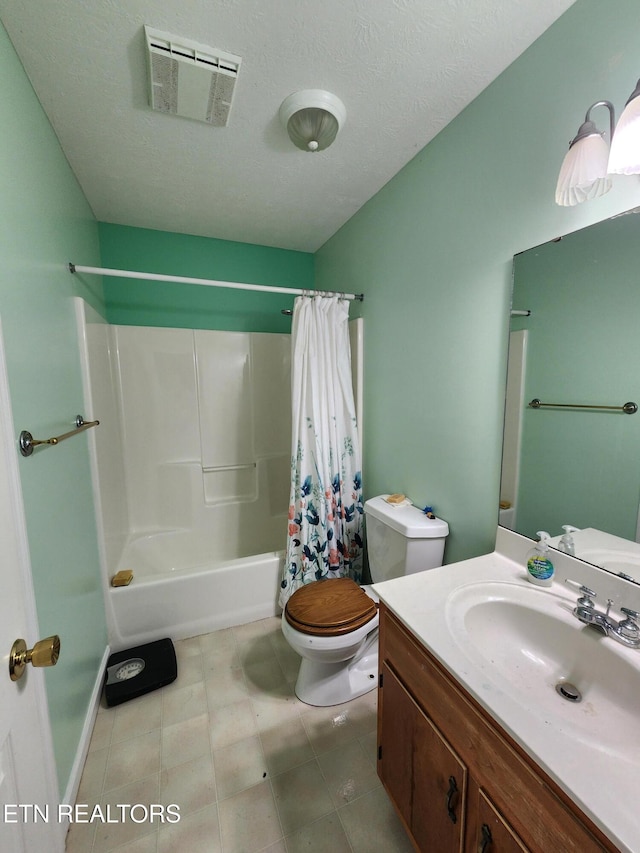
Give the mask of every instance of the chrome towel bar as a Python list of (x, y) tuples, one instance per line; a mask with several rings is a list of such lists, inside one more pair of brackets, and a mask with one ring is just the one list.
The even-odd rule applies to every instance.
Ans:
[(20, 451), (23, 456), (27, 457), (31, 455), (35, 447), (41, 445), (55, 445), (68, 438), (95, 426), (99, 425), (100, 420), (85, 422), (82, 415), (77, 415), (75, 420), (76, 428), (61, 435), (44, 440), (40, 440), (34, 439), (31, 433), (24, 429), (20, 434), (19, 441)]
[(621, 406), (613, 406), (589, 404), (550, 403), (543, 403), (538, 398), (534, 398), (529, 402), (529, 407), (536, 409), (544, 407), (567, 408), (589, 409), (606, 410), (621, 411), (627, 414), (635, 414), (638, 410), (638, 405), (634, 402), (628, 402)]

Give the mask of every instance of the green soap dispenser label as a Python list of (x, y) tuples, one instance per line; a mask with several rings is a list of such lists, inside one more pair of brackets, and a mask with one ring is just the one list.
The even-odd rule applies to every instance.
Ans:
[(530, 574), (534, 577), (541, 580), (546, 580), (552, 577), (554, 573), (554, 569), (552, 563), (547, 558), (540, 556), (531, 556), (527, 563), (527, 568)]

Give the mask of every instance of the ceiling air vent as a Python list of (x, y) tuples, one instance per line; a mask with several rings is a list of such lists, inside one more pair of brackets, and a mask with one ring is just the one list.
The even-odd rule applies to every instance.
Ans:
[(144, 26), (149, 69), (150, 91), (150, 104), (153, 109), (205, 122), (215, 126), (227, 126), (233, 93), (241, 62), (239, 57)]

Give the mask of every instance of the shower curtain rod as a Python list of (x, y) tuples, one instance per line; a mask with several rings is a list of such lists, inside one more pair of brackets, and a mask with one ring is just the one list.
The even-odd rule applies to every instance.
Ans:
[(202, 285), (235, 289), (282, 293), (291, 295), (324, 296), (337, 296), (343, 299), (352, 301), (364, 301), (364, 294), (339, 293), (255, 284), (232, 282), (177, 276), (102, 268), (78, 265), (70, 262), (68, 266), (70, 273), (81, 272), (100, 275), (177, 283)]

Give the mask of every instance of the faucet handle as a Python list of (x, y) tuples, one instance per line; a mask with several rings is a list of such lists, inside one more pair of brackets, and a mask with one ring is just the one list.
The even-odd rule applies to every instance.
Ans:
[(629, 639), (640, 639), (640, 628), (635, 620), (640, 618), (640, 613), (629, 608), (621, 607), (621, 612), (625, 614), (627, 618), (621, 621), (618, 626), (618, 630), (621, 635)]
[(568, 579), (564, 581), (572, 586), (576, 586), (583, 595), (578, 600), (578, 605), (582, 605), (588, 607), (595, 607), (594, 603), (592, 599), (598, 596), (596, 592), (574, 580)]

